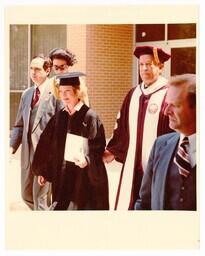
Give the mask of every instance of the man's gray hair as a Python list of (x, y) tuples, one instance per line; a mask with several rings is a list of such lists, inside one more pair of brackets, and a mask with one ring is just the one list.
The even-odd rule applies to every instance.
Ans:
[(169, 86), (175, 86), (177, 87), (182, 85), (186, 86), (187, 90), (187, 95), (190, 108), (191, 107), (196, 107), (196, 74), (192, 74), (188, 73), (187, 74), (177, 75), (170, 78), (169, 82)]

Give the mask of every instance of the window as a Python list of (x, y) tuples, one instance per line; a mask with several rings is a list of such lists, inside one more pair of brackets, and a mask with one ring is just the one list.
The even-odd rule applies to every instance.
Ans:
[(165, 24), (138, 24), (135, 26), (136, 30), (136, 42), (141, 42), (158, 41), (165, 40)]
[(168, 24), (168, 40), (185, 39), (192, 38), (196, 38), (196, 24)]
[(55, 47), (59, 47), (66, 48), (66, 25), (10, 25), (10, 129), (14, 124), (15, 120), (20, 98), (23, 90), (31, 86), (29, 75), (29, 65), (32, 57), (41, 53), (47, 55), (50, 50)]
[(171, 62), (171, 75), (177, 75), (187, 73), (196, 73), (196, 48), (194, 47), (183, 47), (179, 48), (172, 48), (171, 51), (171, 57), (172, 55)]

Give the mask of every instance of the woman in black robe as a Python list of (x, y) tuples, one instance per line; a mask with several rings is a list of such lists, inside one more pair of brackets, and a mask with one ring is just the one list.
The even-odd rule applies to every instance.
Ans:
[[(77, 72), (70, 72), (70, 73), (59, 76), (59, 93), (65, 107), (54, 116), (53, 116), (42, 134), (36, 150), (32, 167), (33, 174), (40, 176), (38, 178), (39, 184), (43, 186), (46, 180), (52, 183), (52, 202), (56, 204), (54, 210), (109, 210), (109, 201), (108, 182), (107, 173), (102, 158), (106, 143), (105, 138), (104, 128), (96, 113), (83, 102), (86, 94), (83, 85), (82, 80), (78, 77), (84, 74)], [(80, 136), (88, 139), (88, 153), (80, 158), (76, 157), (74, 162), (64, 160), (66, 138), (68, 133)], [(67, 149), (72, 151), (72, 148)]]

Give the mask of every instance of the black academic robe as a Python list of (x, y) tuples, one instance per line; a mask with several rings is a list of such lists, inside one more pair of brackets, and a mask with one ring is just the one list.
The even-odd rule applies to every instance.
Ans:
[[(75, 112), (74, 115), (70, 116), (67, 111), (62, 110), (59, 112), (52, 118), (41, 136), (39, 143), (37, 147), (32, 166), (32, 170), (35, 175), (41, 175), (47, 180), (52, 183), (52, 194), (53, 202), (57, 201), (58, 203), (55, 210), (66, 210), (71, 200), (76, 205), (78, 210), (109, 210), (109, 203), (108, 180), (106, 170), (102, 158), (102, 154), (106, 145), (104, 128), (96, 113), (85, 105), (83, 105), (80, 110)], [(89, 164), (84, 168), (80, 168), (73, 163), (64, 160), (64, 154), (67, 132), (88, 138), (89, 153), (85, 156)]]

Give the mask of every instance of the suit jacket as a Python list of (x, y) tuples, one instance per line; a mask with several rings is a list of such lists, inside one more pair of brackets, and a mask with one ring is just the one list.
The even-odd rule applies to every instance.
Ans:
[(157, 138), (153, 146), (149, 159), (146, 171), (145, 171), (140, 191), (140, 198), (135, 204), (135, 210), (164, 210), (165, 196), (166, 180), (167, 174), (169, 167), (170, 162), (177, 147), (180, 136), (180, 134), (176, 132), (164, 135)]
[[(22, 144), (21, 155), (21, 169), (24, 170), (30, 168), (30, 159), (34, 158), (30, 154), (28, 136), (29, 128), (29, 124), (31, 109), (31, 104), (34, 92), (34, 85), (23, 92), (20, 102), (18, 111), (15, 123), (11, 136), (10, 141), (10, 146), (13, 147), (15, 153), (19, 146)], [(34, 149), (34, 153), (41, 134), (45, 128), (48, 122), (53, 115), (62, 108), (62, 103), (54, 97), (49, 79), (45, 79), (47, 80), (41, 85), (45, 87), (40, 99), (38, 109), (36, 115), (31, 133), (31, 138)]]

